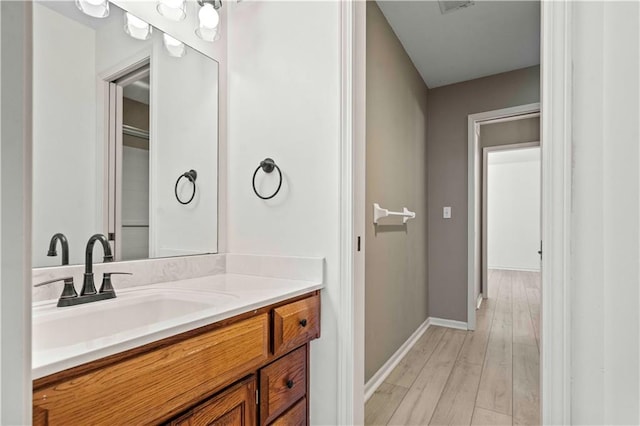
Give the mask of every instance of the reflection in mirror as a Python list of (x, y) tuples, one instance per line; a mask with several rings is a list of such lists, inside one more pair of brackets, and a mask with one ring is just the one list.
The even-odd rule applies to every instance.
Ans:
[[(108, 17), (100, 19), (85, 15), (70, 1), (35, 1), (33, 11), (33, 262), (34, 267), (61, 265), (60, 249), (55, 257), (48, 249), (52, 236), (61, 232), (69, 242), (69, 264), (83, 263), (86, 240), (96, 232), (108, 235), (117, 261), (217, 252), (218, 63), (175, 39), (111, 4)], [(197, 179), (179, 178), (192, 169), (197, 171)], [(196, 193), (187, 205), (177, 199), (187, 200)]]
[(125, 260), (145, 259), (149, 257), (149, 111), (150, 88), (149, 67), (145, 66), (123, 78), (119, 84), (123, 87), (122, 94), (122, 190), (121, 207), (122, 215), (121, 232), (115, 234), (114, 239), (116, 248), (121, 246), (120, 259)]

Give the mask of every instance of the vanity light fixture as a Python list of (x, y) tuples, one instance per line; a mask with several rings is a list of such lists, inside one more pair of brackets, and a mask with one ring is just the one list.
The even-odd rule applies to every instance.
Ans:
[(92, 17), (99, 18), (106, 18), (109, 14), (109, 0), (76, 0), (75, 3), (79, 10), (88, 15)]
[(205, 41), (214, 41), (219, 38), (218, 27), (220, 19), (218, 11), (222, 6), (222, 0), (196, 0), (200, 6), (198, 13), (198, 17), (199, 25), (195, 32), (198, 37)]
[(141, 40), (147, 40), (151, 37), (152, 31), (151, 25), (139, 18), (133, 15), (126, 11), (124, 20), (125, 22), (124, 30), (127, 34), (136, 39)]
[(185, 0), (158, 0), (157, 6), (157, 10), (159, 14), (173, 21), (179, 21), (183, 20), (186, 16), (186, 12), (185, 8), (186, 2)]
[(185, 44), (165, 33), (163, 36), (163, 40), (164, 46), (169, 55), (175, 57), (183, 57), (186, 53), (186, 49)]

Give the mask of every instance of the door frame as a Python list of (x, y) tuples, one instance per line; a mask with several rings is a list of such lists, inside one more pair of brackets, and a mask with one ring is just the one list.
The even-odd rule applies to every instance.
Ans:
[(366, 102), (366, 2), (355, 0), (340, 1), (340, 92), (341, 99), (340, 124), (340, 297), (337, 315), (338, 331), (337, 358), (337, 425), (364, 424), (365, 383), (364, 364), (364, 303), (365, 216)]
[[(516, 150), (529, 148), (540, 147), (540, 141), (534, 141), (530, 142), (523, 142), (504, 145), (488, 146), (482, 148), (482, 189), (481, 212), (481, 295), (483, 299), (489, 298), (488, 269), (488, 178), (488, 157), (490, 152), (507, 151)], [(525, 119), (532, 116), (527, 115), (519, 119)]]
[(541, 112), (542, 218), (542, 262), (541, 311), (540, 384), (541, 424), (571, 424), (571, 339), (570, 335), (571, 273), (570, 255), (571, 243), (572, 157), (572, 83), (573, 62), (572, 39), (573, 24), (572, 19), (573, 3), (565, 1), (544, 1), (540, 4), (542, 9), (541, 56)]
[[(545, 225), (542, 230), (543, 247), (542, 260), (545, 267), (542, 271), (540, 387), (541, 385), (541, 424), (571, 424), (570, 337), (570, 244), (571, 210), (572, 67), (572, 2), (542, 1), (541, 6), (541, 103), (539, 107), (543, 114), (541, 121), (541, 142), (548, 141), (546, 146), (541, 146), (542, 186), (542, 221)], [(340, 261), (342, 297), (338, 314), (341, 331), (338, 346), (339, 381), (338, 386), (338, 424), (363, 424), (364, 385), (359, 383), (365, 353), (359, 342), (364, 338), (364, 322), (361, 317), (364, 305), (364, 274), (354, 274), (354, 266), (363, 261), (362, 252), (354, 251), (359, 230), (357, 213), (364, 210), (363, 185), (354, 185), (354, 182), (364, 182), (365, 171), (362, 165), (366, 142), (360, 122), (364, 120), (365, 91), (361, 89), (366, 77), (366, 70), (358, 70), (357, 66), (366, 63), (366, 8), (356, 6), (359, 0), (345, 0), (341, 5), (341, 48), (342, 52), (341, 83), (342, 90), (341, 115), (341, 217), (340, 234), (341, 248)]]
[[(543, 177), (542, 181), (543, 259), (545, 265), (542, 274), (541, 408), (543, 424), (570, 424), (571, 369), (570, 358), (570, 272), (572, 93), (571, 65), (572, 61), (572, 2), (542, 1), (541, 109), (543, 113), (541, 139), (549, 144), (542, 152)], [(353, 275), (353, 265), (361, 262), (362, 257), (353, 250), (357, 234), (353, 210), (360, 211), (361, 187), (354, 187), (353, 182), (364, 179), (364, 170), (357, 169), (365, 144), (362, 126), (364, 96), (361, 70), (354, 75), (352, 65), (362, 63), (366, 58), (365, 45), (360, 40), (366, 20), (358, 0), (345, 0), (341, 5), (341, 37), (342, 63), (340, 80), (342, 85), (341, 134), (340, 269), (341, 291), (354, 297), (339, 300), (338, 320), (351, 318), (351, 322), (340, 322), (338, 348), (339, 379), (337, 392), (339, 424), (362, 424), (364, 408), (364, 383), (358, 383), (363, 354), (355, 342), (364, 338), (364, 323), (356, 317), (362, 314), (364, 279), (362, 275)], [(16, 49), (1, 53), (8, 63), (21, 65), (11, 69), (21, 82), (21, 92), (11, 98), (11, 104), (18, 110), (12, 128), (19, 132), (13, 143), (25, 152), (2, 160), (14, 162), (22, 182), (12, 181), (13, 187), (22, 184), (23, 203), (13, 203), (6, 208), (20, 215), (24, 233), (2, 234), (2, 243), (15, 248), (11, 264), (22, 265), (11, 272), (14, 281), (23, 283), (23, 289), (3, 289), (1, 306), (3, 318), (12, 320), (12, 334), (2, 333), (2, 360), (19, 360), (1, 373), (2, 385), (16, 391), (1, 396), (2, 418), (15, 423), (28, 423), (31, 418), (31, 375), (29, 357), (31, 338), (31, 258), (31, 142), (30, 125), (32, 29), (30, 2), (2, 2), (2, 8), (18, 7), (18, 19), (3, 20), (2, 33), (12, 35)], [(3, 279), (10, 275), (3, 269)]]
[[(119, 77), (105, 82), (109, 91), (108, 104), (106, 108), (108, 116), (107, 120), (109, 127), (106, 133), (108, 148), (106, 167), (108, 167), (107, 176), (108, 191), (105, 193), (108, 198), (104, 206), (104, 214), (108, 221), (108, 227), (107, 231), (114, 255), (114, 261), (122, 261), (122, 236), (123, 232), (122, 223), (123, 135), (124, 87), (133, 82), (151, 75), (150, 57), (149, 60), (135, 61), (134, 65), (128, 65), (125, 69), (118, 72)], [(150, 121), (152, 117), (151, 105), (149, 105)], [(151, 128), (151, 121), (148, 126)]]
[(480, 191), (482, 183), (481, 169), (482, 153), (479, 140), (480, 126), (484, 124), (512, 121), (534, 116), (540, 112), (540, 102), (468, 115), (468, 170), (467, 201), (468, 217), (467, 230), (467, 330), (476, 330), (476, 315), (477, 299), (475, 295), (476, 284), (480, 282), (483, 272), (481, 229), (482, 229), (482, 203), (480, 199)]

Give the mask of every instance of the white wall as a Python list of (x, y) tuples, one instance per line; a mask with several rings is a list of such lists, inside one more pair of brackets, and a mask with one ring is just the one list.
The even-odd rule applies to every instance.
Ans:
[(487, 200), (488, 268), (526, 270), (540, 270), (540, 262), (538, 253), (540, 237), (540, 147), (488, 152)]
[(640, 15), (640, 2), (573, 2), (572, 9), (574, 22), (571, 35), (573, 52), (572, 147), (573, 160), (571, 222), (571, 281), (569, 306), (571, 311), (571, 420), (573, 424), (640, 424), (640, 231), (640, 148)]
[[(198, 7), (196, 1), (187, 1), (187, 13), (185, 19), (179, 22), (171, 22), (157, 13), (155, 1), (135, 0), (112, 0), (113, 3), (143, 19), (159, 29), (183, 41), (188, 45), (215, 60), (220, 64), (218, 68), (216, 77), (219, 85), (218, 124), (218, 156), (220, 160), (217, 166), (218, 186), (218, 202), (219, 206), (225, 206), (227, 201), (227, 116), (227, 80), (228, 12), (229, 8), (226, 2), (218, 12), (220, 16), (219, 34), (221, 38), (213, 43), (203, 41), (196, 36), (194, 31), (197, 24), (197, 15)], [(221, 207), (217, 211), (217, 246), (220, 253), (227, 249), (227, 210)]]
[(34, 27), (33, 43), (34, 55), (33, 115), (34, 123), (33, 146), (34, 150), (33, 163), (33, 264), (37, 266), (60, 265), (60, 249), (57, 257), (46, 257), (51, 236), (58, 232), (64, 233), (70, 241), (70, 263), (82, 263), (84, 259), (84, 244), (90, 235), (101, 230), (101, 225), (96, 219), (96, 203), (99, 196), (96, 192), (96, 124), (95, 31), (38, 3), (34, 3), (33, 11)]
[[(2, 196), (1, 181), (0, 183), (0, 241), (3, 242), (2, 235)], [(2, 392), (2, 368), (0, 368), (0, 419), (2, 419), (2, 407), (3, 403)], [(2, 98), (2, 83), (2, 53), (1, 42), (0, 44), (0, 101)], [(2, 149), (0, 149), (0, 177), (2, 174), (3, 165), (2, 162)], [(2, 9), (0, 6), (0, 37), (2, 34)], [(0, 291), (0, 318), (2, 314), (2, 294)], [(2, 330), (0, 325), (0, 345), (5, 342), (2, 339)], [(0, 243), (0, 264), (2, 261), (2, 244)], [(2, 136), (2, 120), (0, 120), (0, 134)], [(2, 352), (0, 349), (0, 367), (2, 364)], [(0, 284), (2, 281), (2, 268), (0, 268)], [(1, 101), (0, 104), (0, 117), (2, 117), (1, 108)], [(0, 136), (0, 146), (1, 148), (2, 138)]]
[(123, 27), (124, 12), (112, 6), (110, 10), (110, 15), (95, 32), (95, 55), (96, 59), (95, 64), (95, 68), (96, 78), (99, 77), (105, 78), (116, 71), (121, 71), (124, 65), (137, 59), (151, 55), (153, 44), (158, 34), (153, 34), (151, 39), (147, 40), (135, 40), (124, 32)]
[[(174, 58), (165, 53), (160, 32), (156, 31), (149, 41), (135, 41), (123, 32), (120, 19), (97, 31), (98, 48), (97, 69), (101, 76), (120, 70), (125, 64), (146, 56), (151, 58), (150, 159), (149, 257), (162, 257), (217, 252), (218, 218), (218, 92), (219, 64), (198, 51), (189, 48), (183, 58)], [(198, 172), (196, 196), (191, 204), (185, 206), (178, 204), (174, 194), (174, 184), (179, 175), (193, 168)], [(146, 7), (135, 11), (153, 23), (153, 14), (158, 15), (154, 6), (152, 15)], [(190, 198), (190, 187), (183, 178), (180, 186), (182, 198)], [(123, 240), (135, 233), (137, 238), (142, 237), (143, 230), (123, 230)], [(123, 241), (123, 253), (132, 251), (124, 247), (127, 242)], [(126, 7), (133, 4), (125, 2)]]
[[(312, 343), (311, 362), (311, 423), (332, 425), (337, 423), (338, 340), (339, 334), (336, 317), (340, 301), (339, 263), (340, 87), (340, 2), (227, 2), (229, 22), (228, 70), (229, 74), (228, 235), (228, 251), (234, 253), (316, 256), (326, 257), (326, 288), (322, 293), (322, 338)], [(255, 196), (251, 187), (251, 178), (256, 166), (266, 157), (272, 157), (281, 168), (284, 178), (282, 190), (272, 201), (262, 201)], [(272, 182), (264, 182), (265, 191)]]
[[(49, 239), (55, 232), (63, 232), (70, 240), (70, 264), (78, 264), (84, 261), (84, 243), (92, 233), (105, 232), (103, 218), (105, 149), (104, 94), (100, 82), (145, 57), (151, 56), (152, 103), (157, 106), (151, 109), (151, 233), (150, 256), (155, 257), (217, 252), (218, 222), (218, 63), (191, 48), (183, 58), (171, 58), (164, 50), (161, 33), (156, 31), (150, 41), (134, 40), (123, 31), (123, 12), (112, 6), (110, 19), (93, 29), (37, 3), (34, 7), (36, 24), (34, 50), (35, 160), (34, 187), (34, 266), (48, 266), (60, 264), (60, 258), (46, 257)], [(190, 206), (182, 206), (175, 199), (173, 191), (176, 177), (192, 168), (199, 172), (196, 197)], [(69, 72), (69, 64), (74, 64), (74, 72)]]
[(0, 268), (2, 281), (0, 285), (0, 376), (2, 380), (0, 388), (0, 423), (4, 425), (22, 425), (31, 423), (31, 292), (30, 284), (31, 266), (31, 101), (31, 2), (0, 2), (0, 54), (1, 93), (0, 104), (1, 125), (0, 142)]
[[(159, 257), (217, 252), (218, 152), (217, 138), (218, 132), (218, 63), (192, 49), (183, 58), (174, 58), (164, 53), (162, 44), (159, 40), (155, 45), (151, 78), (152, 93), (150, 154), (151, 158), (151, 210), (150, 214), (151, 256)], [(189, 205), (181, 205), (176, 199), (174, 192), (177, 177), (191, 169), (197, 170), (196, 193), (194, 200)], [(181, 199), (188, 200), (192, 192), (192, 186), (183, 178), (178, 188)]]

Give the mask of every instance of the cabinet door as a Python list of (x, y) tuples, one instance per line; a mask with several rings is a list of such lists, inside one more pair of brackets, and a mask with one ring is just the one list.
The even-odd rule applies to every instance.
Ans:
[(286, 412), (269, 425), (271, 426), (307, 426), (307, 402), (305, 397), (298, 402), (291, 408)]
[(211, 425), (220, 426), (254, 426), (256, 423), (256, 380), (254, 375), (248, 379), (243, 381), (197, 406), (175, 421), (171, 422), (171, 426), (207, 426)]

